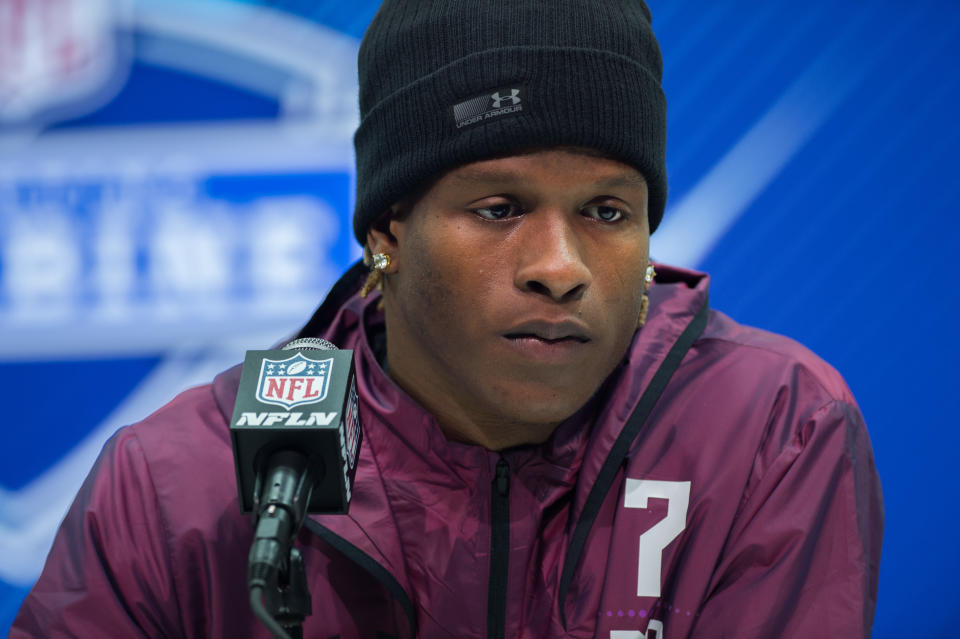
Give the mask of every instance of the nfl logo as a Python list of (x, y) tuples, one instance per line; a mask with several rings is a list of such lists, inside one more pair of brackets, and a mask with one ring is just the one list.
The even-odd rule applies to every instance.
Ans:
[(132, 14), (130, 0), (0, 0), (0, 126), (62, 119), (82, 115), (110, 100), (126, 79), (130, 64), (129, 37), (125, 30)]
[(266, 358), (262, 361), (256, 396), (257, 400), (289, 409), (295, 406), (320, 402), (326, 397), (328, 388), (333, 359), (315, 360), (304, 357), (300, 352), (285, 360), (271, 360)]

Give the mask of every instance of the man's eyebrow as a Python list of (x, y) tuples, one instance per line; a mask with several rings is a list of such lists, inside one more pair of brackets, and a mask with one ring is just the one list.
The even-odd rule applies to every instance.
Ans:
[[(462, 169), (453, 175), (456, 181), (465, 182), (473, 184), (490, 183), (511, 183), (522, 179), (515, 172), (492, 169)], [(628, 187), (646, 186), (646, 181), (640, 172), (627, 172), (591, 183), (594, 188), (605, 188)]]
[(625, 187), (647, 186), (644, 176), (638, 172), (631, 172), (612, 177), (595, 183), (594, 186), (599, 187), (605, 187), (610, 188), (627, 186)]
[(492, 169), (459, 169), (453, 176), (456, 181), (472, 183), (499, 182), (503, 183), (516, 181), (518, 177), (515, 172)]

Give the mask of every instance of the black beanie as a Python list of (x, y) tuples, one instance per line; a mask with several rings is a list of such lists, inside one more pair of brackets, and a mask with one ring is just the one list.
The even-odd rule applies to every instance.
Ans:
[(365, 245), (367, 228), (391, 206), (448, 170), (476, 161), (540, 148), (567, 146), (592, 148), (638, 169), (648, 183), (650, 232), (656, 228), (663, 214), (667, 191), (665, 165), (666, 101), (660, 85), (663, 61), (650, 24), (650, 12), (642, 0), (384, 0), (362, 40), (358, 61), (361, 124), (355, 134), (357, 197), (353, 228), (358, 241)]

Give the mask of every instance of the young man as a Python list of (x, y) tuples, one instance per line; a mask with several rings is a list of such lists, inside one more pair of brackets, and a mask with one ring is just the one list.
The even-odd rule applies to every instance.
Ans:
[[(666, 193), (664, 160), (665, 112), (659, 51), (641, 0), (386, 1), (360, 48), (361, 125), (357, 133), (358, 191), (355, 230), (373, 270), (357, 265), (343, 277), (302, 332), (354, 350), (364, 434), (349, 516), (311, 517), (299, 538), (314, 604), (303, 630), (311, 637), (578, 637), (673, 639), (692, 637), (869, 637), (875, 601), (882, 523), (880, 491), (867, 434), (850, 391), (835, 372), (803, 347), (785, 338), (739, 325), (708, 307), (706, 275), (649, 263), (649, 237), (662, 217)], [(237, 504), (228, 428), (240, 371), (232, 368), (206, 387), (186, 392), (145, 421), (122, 430), (109, 442), (64, 522), (42, 576), (22, 608), (11, 636), (266, 636), (247, 606), (245, 555), (254, 531)]]

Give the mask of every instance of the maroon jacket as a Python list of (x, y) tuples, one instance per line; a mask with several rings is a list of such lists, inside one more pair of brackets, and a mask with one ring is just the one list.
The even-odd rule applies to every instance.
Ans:
[[(303, 626), (305, 637), (562, 637), (618, 639), (869, 637), (875, 601), (882, 529), (880, 487), (867, 434), (852, 395), (837, 373), (805, 348), (785, 338), (738, 325), (722, 314), (707, 311), (707, 276), (659, 266), (647, 324), (638, 333), (626, 358), (585, 407), (558, 428), (548, 443), (497, 452), (446, 441), (433, 418), (393, 383), (376, 361), (375, 346), (383, 322), (375, 301), (356, 297), (356, 268), (336, 286), (306, 329), (355, 352), (364, 436), (349, 515), (312, 517), (299, 538), (309, 575), (314, 611)], [(238, 510), (228, 423), (240, 373), (237, 367), (218, 376), (213, 384), (187, 391), (141, 423), (122, 429), (108, 442), (61, 527), (44, 570), (14, 623), (11, 637), (268, 637), (249, 609), (245, 577), (252, 525)]]

